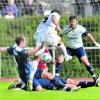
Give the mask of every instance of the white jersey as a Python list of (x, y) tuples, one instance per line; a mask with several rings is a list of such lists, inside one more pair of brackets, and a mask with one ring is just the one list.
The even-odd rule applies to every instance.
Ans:
[(54, 24), (52, 20), (52, 16), (55, 16), (58, 22), (60, 18), (60, 15), (58, 13), (54, 12), (55, 13), (51, 13), (48, 17), (47, 22), (46, 20), (45, 24), (47, 27), (51, 27), (55, 29), (56, 25)]
[(59, 42), (61, 38), (57, 35), (57, 31), (55, 30), (56, 26), (53, 22), (52, 20), (52, 16), (55, 16), (58, 22), (60, 18), (60, 15), (57, 13), (51, 13), (48, 17), (45, 23), (43, 20), (38, 26), (37, 30), (34, 36), (34, 37), (36, 40), (36, 47), (39, 47), (44, 40), (46, 46), (51, 45), (57, 46), (57, 45)]
[(52, 16), (55, 16), (58, 22), (60, 18), (60, 15), (59, 14), (55, 12), (56, 13), (51, 13), (48, 17), (47, 21), (45, 22), (41, 22), (38, 27), (36, 32), (37, 34), (41, 32), (45, 32), (52, 28), (54, 31), (56, 27), (57, 26), (53, 23), (52, 19)]
[(86, 32), (86, 30), (83, 26), (79, 25), (77, 25), (76, 29), (72, 29), (68, 24), (64, 29), (65, 30), (63, 30), (65, 34), (66, 34), (68, 38), (67, 47), (74, 49), (76, 49), (80, 47), (83, 47), (82, 35)]

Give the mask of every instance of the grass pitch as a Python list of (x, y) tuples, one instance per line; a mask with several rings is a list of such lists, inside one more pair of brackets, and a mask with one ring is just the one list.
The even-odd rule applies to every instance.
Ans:
[(55, 90), (51, 91), (48, 90), (39, 92), (35, 91), (30, 91), (32, 92), (21, 90), (8, 90), (7, 87), (12, 83), (8, 82), (0, 82), (0, 100), (100, 100), (100, 87), (91, 87), (78, 90), (80, 91), (72, 92), (66, 92), (61, 90), (59, 91), (53, 91)]

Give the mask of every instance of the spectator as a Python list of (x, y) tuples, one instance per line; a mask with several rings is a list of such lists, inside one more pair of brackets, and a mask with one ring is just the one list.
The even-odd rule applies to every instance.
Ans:
[(23, 15), (27, 14), (25, 15), (32, 15), (33, 13), (33, 0), (22, 0), (20, 1), (21, 5), (20, 6), (21, 10), (21, 14)]
[(14, 4), (14, 0), (8, 0), (8, 4), (4, 7), (3, 12), (3, 16), (4, 14), (5, 18), (10, 19), (12, 19), (18, 16), (18, 9), (16, 5)]
[(93, 11), (93, 15), (99, 15), (100, 13), (100, 1), (99, 0), (93, 1), (95, 0), (91, 0), (91, 3)]
[(76, 7), (75, 5), (76, 15), (78, 15), (84, 17), (85, 15), (85, 6), (86, 0), (75, 0)]

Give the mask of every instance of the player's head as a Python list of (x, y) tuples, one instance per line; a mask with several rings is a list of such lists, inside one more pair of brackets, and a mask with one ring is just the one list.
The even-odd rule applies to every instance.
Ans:
[(54, 9), (50, 12), (53, 13), (58, 13), (60, 15), (61, 14), (59, 10), (55, 9)]
[(22, 48), (24, 48), (26, 45), (26, 40), (24, 36), (20, 36), (15, 39), (16, 44)]
[(77, 17), (75, 16), (70, 16), (69, 19), (70, 26), (75, 29), (77, 26)]

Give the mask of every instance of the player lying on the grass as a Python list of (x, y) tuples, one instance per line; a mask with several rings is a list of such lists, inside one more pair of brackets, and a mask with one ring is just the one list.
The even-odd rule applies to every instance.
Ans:
[[(41, 68), (40, 66), (38, 65), (42, 63), (39, 62), (43, 59), (44, 62), (46, 60), (40, 57), (44, 57), (40, 55), (42, 54), (40, 54), (41, 52), (38, 53), (38, 51), (35, 55), (34, 60), (32, 64), (32, 67), (35, 69), (31, 70), (34, 72), (30, 74), (33, 76), (32, 74), (34, 73), (34, 77), (32, 81), (31, 79), (29, 86), (28, 86), (30, 91), (31, 90), (33, 89), (33, 85), (37, 83), (36, 82), (35, 80), (43, 78), (46, 78), (52, 81), (54, 84), (55, 85), (58, 87), (61, 86), (59, 87), (63, 87), (66, 85), (64, 84), (60, 81), (59, 80), (56, 76), (53, 76), (53, 74), (49, 72), (46, 70), (45, 71), (46, 67), (45, 64), (42, 64)], [(41, 90), (39, 89), (41, 87), (39, 86), (38, 85), (39, 88), (37, 88), (36, 86), (36, 90)], [(36, 69), (38, 70), (33, 70)]]
[[(69, 84), (66, 85), (71, 86), (70, 85), (73, 87), (77, 86), (75, 87), (80, 86), (82, 86), (82, 88), (93, 86), (96, 86), (94, 85), (99, 86), (100, 86), (100, 77), (99, 77), (96, 82), (96, 83), (93, 81), (82, 81), (78, 82), (80, 81), (76, 81), (69, 79), (68, 78), (66, 82), (64, 81), (62, 81)], [(48, 79), (52, 81), (53, 77), (52, 73), (47, 72), (45, 69), (46, 68), (47, 70), (47, 67), (45, 63), (42, 63), (42, 67), (41, 64), (38, 64), (39, 68), (43, 70), (44, 70), (41, 74), (41, 76), (39, 77), (41, 77), (40, 80), (43, 80), (41, 78), (48, 78)], [(61, 86), (58, 82), (57, 85), (58, 86), (59, 84), (59, 86), (64, 88), (65, 87), (65, 83), (64, 85), (61, 80)], [(52, 82), (51, 84), (54, 84), (56, 87), (56, 83)], [(57, 82), (59, 81), (57, 80), (56, 80)], [(45, 82), (44, 84), (46, 84)], [(49, 84), (48, 82), (47, 84)], [(38, 57), (38, 56), (37, 55), (37, 57)], [(46, 62), (46, 61), (45, 60), (45, 62)], [(38, 79), (38, 80), (39, 80), (40, 79)], [(60, 79), (59, 78), (59, 80), (60, 80)], [(41, 84), (42, 84), (42, 83), (41, 82)]]
[(38, 26), (35, 34), (34, 37), (36, 40), (36, 47), (40, 46), (43, 41), (44, 41), (46, 46), (50, 46), (49, 45), (61, 48), (64, 54), (65, 60), (69, 60), (73, 58), (67, 54), (66, 49), (63, 42), (62, 42), (60, 37), (59, 36), (58, 34), (57, 36), (57, 32), (61, 32), (61, 29), (59, 24), (60, 16), (60, 11), (56, 9), (55, 9), (51, 11), (50, 15), (47, 15), (49, 16), (43, 19), (45, 20), (42, 20), (40, 24)]
[[(91, 81), (77, 81), (70, 79), (58, 78), (61, 82), (62, 80), (63, 85), (64, 84), (66, 85), (64, 87), (55, 85), (52, 81), (44, 78), (39, 79), (35, 80), (34, 80), (36, 84), (33, 85), (33, 90), (37, 90), (36, 89), (38, 86), (38, 91), (41, 91), (45, 89), (50, 90), (57, 90), (72, 91), (76, 91), (80, 89), (81, 88), (85, 88), (95, 86), (100, 86), (100, 76), (96, 85), (95, 82)], [(19, 81), (15, 82), (16, 83), (10, 85), (8, 88), (9, 89), (21, 89), (26, 90), (26, 86), (25, 85), (22, 81)]]
[(79, 61), (85, 65), (88, 71), (92, 76), (95, 82), (96, 82), (97, 77), (96, 76), (92, 67), (89, 61), (88, 62), (88, 58), (87, 56), (83, 45), (82, 36), (84, 35), (91, 39), (94, 44), (98, 47), (100, 47), (100, 44), (97, 43), (89, 31), (88, 31), (82, 26), (78, 24), (77, 17), (75, 16), (70, 16), (69, 19), (69, 25), (68, 25), (63, 29), (63, 33), (66, 34), (67, 38), (68, 36), (67, 45), (67, 53), (72, 56), (76, 56), (79, 60)]
[[(49, 90), (58, 90), (71, 91), (76, 91), (80, 89), (81, 87), (82, 86), (77, 86), (73, 84), (69, 83), (66, 83), (63, 79), (59, 79), (60, 82), (61, 80), (64, 85), (63, 87), (58, 85), (55, 85), (51, 80), (44, 78), (40, 78), (42, 79), (39, 79), (35, 80), (37, 79), (34, 80), (36, 84), (33, 84), (33, 92), (35, 90), (39, 91), (46, 90), (44, 89)], [(19, 89), (26, 90), (27, 88), (26, 89), (27, 86), (21, 81), (18, 81), (14, 82), (14, 84), (12, 84), (7, 88), (10, 89), (17, 89), (15, 90)], [(38, 90), (37, 89), (38, 87)]]
[[(29, 80), (33, 80), (34, 75), (37, 69), (36, 70), (34, 66), (34, 68), (32, 66), (33, 62), (31, 60), (30, 62), (29, 56), (35, 55), (33, 54), (35, 53), (39, 50), (42, 49), (43, 45), (43, 43), (41, 43), (41, 46), (37, 48), (33, 48), (29, 50), (25, 48), (26, 46), (26, 41), (25, 37), (21, 36), (17, 37), (15, 40), (16, 46), (14, 45), (8, 48), (0, 48), (0, 52), (5, 52), (6, 53), (13, 54), (17, 63), (18, 67), (18, 72), (21, 79), (21, 80), (27, 84), (29, 84)], [(34, 70), (34, 73), (33, 71)]]
[(65, 84), (65, 87), (58, 87), (53, 84), (52, 81), (51, 81), (47, 79), (38, 79), (38, 81), (43, 88), (48, 89), (52, 89), (50, 90), (55, 89), (59, 89), (57, 90), (62, 89), (66, 91), (74, 90), (78, 90), (81, 88), (79, 87), (84, 88), (95, 86), (100, 86), (100, 76), (98, 79), (98, 83), (97, 81), (96, 85), (94, 81), (77, 81), (70, 79), (59, 78), (60, 81), (63, 81), (61, 82)]

